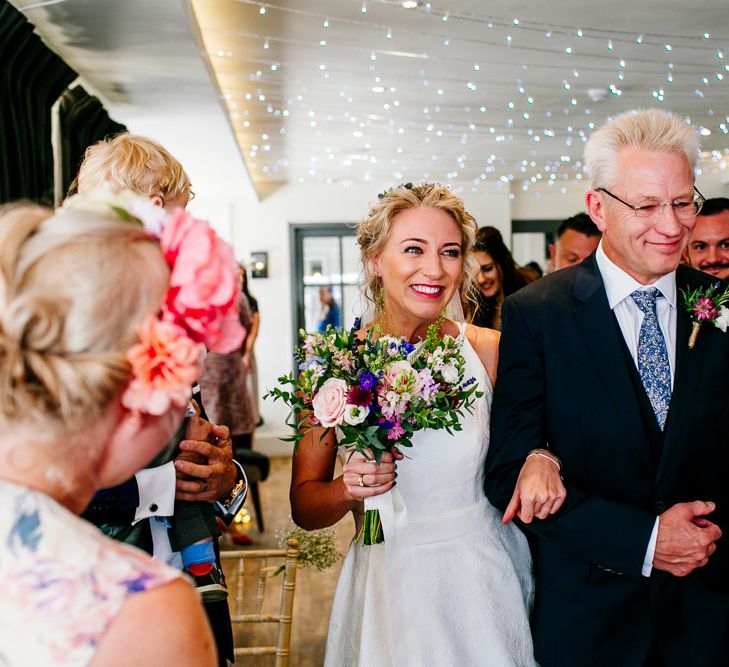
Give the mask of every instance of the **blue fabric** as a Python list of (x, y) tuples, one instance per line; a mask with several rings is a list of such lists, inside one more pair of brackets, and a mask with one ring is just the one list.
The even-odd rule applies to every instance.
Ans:
[(318, 332), (322, 333), (326, 331), (327, 326), (330, 325), (335, 328), (340, 328), (341, 326), (340, 310), (338, 304), (334, 302), (331, 303), (327, 312), (323, 319), (319, 323), (317, 328)]
[(649, 398), (660, 427), (664, 428), (671, 398), (671, 386), (670, 363), (665, 340), (657, 318), (656, 299), (663, 296), (657, 288), (653, 287), (646, 290), (636, 290), (630, 296), (644, 315), (639, 334), (638, 347), (638, 371), (643, 385)]
[(192, 565), (200, 563), (216, 563), (214, 548), (212, 539), (207, 541), (194, 544), (183, 548), (180, 553), (182, 558), (184, 567), (188, 568)]

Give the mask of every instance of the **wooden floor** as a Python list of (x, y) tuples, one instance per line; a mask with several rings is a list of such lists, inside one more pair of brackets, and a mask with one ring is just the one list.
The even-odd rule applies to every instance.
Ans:
[[(331, 570), (321, 572), (309, 567), (298, 569), (294, 605), (291, 660), (290, 667), (319, 667), (323, 664), (324, 649), (329, 615), (334, 591), (342, 560)], [(282, 537), (291, 526), (290, 509), (288, 498), (291, 458), (273, 458), (270, 475), (267, 481), (260, 484), (266, 532), (260, 533), (255, 527), (255, 518), (238, 529), (253, 540), (252, 548), (278, 548), (282, 546)], [(275, 643), (275, 627), (247, 624), (234, 630), (237, 644), (243, 646)], [(339, 551), (345, 553), (354, 533), (354, 524), (350, 515), (335, 526)], [(277, 613), (278, 593), (282, 576), (267, 579), (268, 589), (263, 613)], [(257, 579), (254, 572), (246, 576), (244, 586), (247, 612), (253, 611), (251, 598), (255, 598)], [(236, 664), (243, 664), (247, 667), (262, 667), (273, 664), (274, 657), (240, 657)], [(224, 565), (229, 585), (231, 605), (236, 595), (235, 576), (230, 565)], [(228, 538), (223, 541), (223, 549), (242, 548), (230, 544)], [(249, 497), (245, 507), (250, 513), (254, 513), (252, 502)]]

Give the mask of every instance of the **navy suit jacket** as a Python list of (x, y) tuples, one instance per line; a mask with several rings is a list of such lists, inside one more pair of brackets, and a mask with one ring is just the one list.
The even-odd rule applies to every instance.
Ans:
[[(687, 347), (692, 322), (678, 299), (674, 388), (664, 432), (659, 429), (610, 305), (594, 255), (578, 266), (562, 270), (524, 288), (505, 301), (502, 312), (503, 330), (492, 414), (491, 442), (486, 464), (485, 491), (494, 505), (505, 509), (524, 458), (531, 449), (548, 446), (561, 458), (568, 497), (561, 511), (546, 520), (536, 520), (525, 528), (539, 537), (535, 568), (537, 589), (533, 625), (536, 658), (543, 667), (642, 667), (652, 642), (663, 655), (667, 665), (709, 667), (729, 664), (729, 544), (721, 543), (707, 565), (680, 579), (654, 569), (649, 579), (640, 574), (656, 516), (678, 502), (713, 500), (718, 508), (708, 518), (729, 532), (729, 434), (726, 417), (729, 406), (729, 335), (710, 324), (702, 325), (694, 349)], [(678, 289), (710, 286), (715, 279), (695, 270), (679, 266), (676, 276)]]

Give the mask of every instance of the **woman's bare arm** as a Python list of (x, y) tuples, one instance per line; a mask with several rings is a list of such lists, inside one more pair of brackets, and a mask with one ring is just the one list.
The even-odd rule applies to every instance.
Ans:
[(385, 453), (379, 465), (355, 454), (344, 463), (342, 475), (334, 478), (337, 450), (334, 435), (331, 430), (321, 439), (324, 429), (315, 428), (309, 430), (300, 442), (293, 458), (290, 497), (293, 518), (296, 524), (308, 530), (312, 530), (333, 525), (354, 508), (366, 497), (384, 493), (392, 488), (395, 476), (395, 463), (391, 454)]
[[(566, 490), (562, 481), (557, 458), (553, 461), (540, 455), (527, 457), (523, 464), (513, 495), (504, 515), (503, 522), (507, 523), (517, 516), (526, 523), (530, 523), (534, 518), (544, 519), (558, 511), (566, 497)], [(469, 325), (467, 332), (468, 338), (483, 364), (493, 384), (496, 380), (498, 361), (498, 348), (501, 334), (494, 330)]]
[(89, 667), (158, 667), (162, 665), (174, 665), (178, 667), (217, 667), (215, 644), (207, 618), (191, 584), (181, 578), (152, 590), (135, 594), (127, 598), (118, 614), (101, 640)]

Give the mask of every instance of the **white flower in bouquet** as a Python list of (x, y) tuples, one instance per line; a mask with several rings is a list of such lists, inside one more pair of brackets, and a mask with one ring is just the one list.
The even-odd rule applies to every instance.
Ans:
[(721, 306), (719, 310), (719, 316), (715, 319), (714, 323), (716, 327), (720, 329), (722, 332), (726, 332), (729, 325), (729, 307)]
[(455, 384), (458, 382), (460, 374), (458, 369), (455, 363), (456, 362), (452, 360), (444, 365), (440, 369), (440, 373), (444, 381), (450, 384)]
[(346, 424), (354, 426), (363, 422), (367, 417), (370, 411), (368, 407), (349, 404), (345, 406), (343, 419)]
[(341, 425), (347, 403), (347, 394), (348, 388), (347, 384), (344, 380), (337, 378), (330, 378), (325, 381), (317, 392), (312, 401), (312, 405), (315, 418), (326, 428), (328, 428)]

